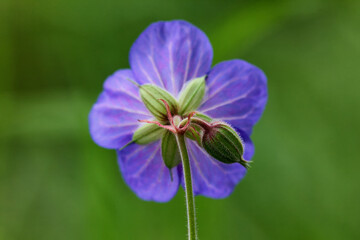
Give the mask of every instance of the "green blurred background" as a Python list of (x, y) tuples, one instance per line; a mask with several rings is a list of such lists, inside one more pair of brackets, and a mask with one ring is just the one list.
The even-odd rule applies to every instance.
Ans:
[(156, 0), (152, 1), (90, 0), (0, 0), (0, 240), (115, 239), (186, 239), (186, 227), (184, 193), (182, 188), (173, 200), (165, 204), (142, 201), (126, 186), (118, 170), (114, 151), (103, 149), (94, 144), (88, 133), (87, 115), (101, 90), (104, 79), (118, 69), (129, 67), (128, 52), (134, 40), (151, 23), (158, 20), (185, 19), (196, 25), (207, 33), (214, 48), (214, 63), (240, 57), (261, 67), (268, 76), (269, 102), (263, 117), (254, 130), (253, 138), (256, 148), (253, 167), (231, 196), (220, 201), (201, 197), (196, 198), (200, 239), (324, 239), (328, 240), (349, 239), (360, 239), (360, 160), (359, 156), (360, 116), (360, 1), (335, 1), (313, 0), (276, 1)]

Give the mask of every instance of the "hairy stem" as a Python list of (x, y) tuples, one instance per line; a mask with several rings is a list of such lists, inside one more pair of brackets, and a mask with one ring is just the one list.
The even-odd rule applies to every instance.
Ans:
[(195, 203), (193, 191), (192, 182), (190, 163), (187, 150), (185, 141), (184, 134), (175, 134), (176, 140), (178, 145), (181, 158), (182, 162), (184, 179), (185, 183), (185, 188), (186, 204), (187, 210), (188, 232), (188, 239), (191, 240), (196, 240), (197, 238), (196, 220), (195, 207)]

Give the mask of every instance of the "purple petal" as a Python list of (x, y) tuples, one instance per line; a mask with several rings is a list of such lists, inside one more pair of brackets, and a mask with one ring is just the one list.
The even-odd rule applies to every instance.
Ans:
[(185, 21), (178, 20), (178, 21), (161, 22), (153, 23), (142, 33), (133, 45), (130, 51), (130, 64), (136, 78), (140, 84), (151, 83), (164, 88), (176, 96), (186, 81), (206, 74), (210, 70), (213, 54), (211, 45), (207, 37), (200, 29)]
[(244, 145), (244, 152), (243, 156), (245, 160), (251, 160), (254, 154), (255, 150), (254, 145), (249, 136), (243, 131), (236, 128), (235, 128), (240, 136)]
[(207, 81), (207, 95), (199, 109), (202, 112), (210, 116), (227, 122), (238, 128), (243, 130), (249, 135), (251, 135), (253, 125), (258, 121), (265, 107), (267, 100), (267, 82), (266, 77), (262, 71), (257, 67), (242, 60), (232, 60), (219, 63), (209, 73)]
[[(246, 174), (246, 169), (241, 165), (237, 163), (231, 164), (225, 164), (213, 158), (207, 154), (205, 150), (198, 146), (198, 144), (191, 140), (187, 140), (188, 152), (190, 160), (193, 183), (194, 195), (202, 195), (213, 198), (224, 198), (230, 195), (238, 183)], [(245, 144), (245, 148), (244, 159), (250, 160), (254, 152), (253, 145), (249, 137), (245, 134), (241, 135), (241, 136)], [(184, 186), (184, 180), (182, 177), (182, 186)]]
[(131, 144), (123, 150), (117, 152), (119, 165), (125, 181), (129, 186), (137, 195), (139, 197), (145, 200), (150, 200), (160, 202), (165, 202), (170, 200), (177, 192), (179, 184), (179, 177), (177, 168), (172, 168), (173, 180), (171, 182), (170, 172), (163, 162), (161, 154), (161, 147), (160, 140), (147, 145), (143, 145)]
[(116, 149), (121, 147), (130, 141), (134, 132), (139, 125), (138, 119), (150, 119), (151, 115), (145, 107), (140, 98), (137, 87), (127, 80), (127, 78), (134, 79), (131, 70), (119, 70), (107, 79), (104, 84), (104, 90), (100, 95), (97, 101), (93, 107), (89, 115), (89, 119), (90, 133), (94, 141), (99, 145), (103, 147)]

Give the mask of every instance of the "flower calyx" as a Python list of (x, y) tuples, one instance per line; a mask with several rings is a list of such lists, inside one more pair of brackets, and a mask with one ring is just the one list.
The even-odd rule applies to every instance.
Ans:
[(163, 99), (157, 99), (162, 102), (163, 102), (164, 105), (166, 110), (167, 116), (167, 120), (169, 123), (169, 125), (165, 125), (160, 122), (156, 121), (148, 120), (138, 120), (139, 122), (150, 123), (154, 124), (162, 128), (166, 129), (175, 134), (185, 134), (190, 124), (191, 117), (197, 112), (192, 112), (188, 114), (186, 123), (182, 124), (183, 122), (181, 117), (177, 115), (173, 117), (171, 110), (171, 108), (167, 101)]
[(146, 129), (151, 136), (144, 136), (145, 139), (149, 139), (151, 137), (157, 137), (152, 133), (159, 134), (158, 129), (162, 129), (161, 153), (165, 166), (169, 169), (171, 180), (173, 180), (172, 169), (181, 163), (181, 159), (176, 139), (175, 134), (185, 134), (189, 127), (190, 126), (191, 118), (196, 112), (192, 112), (184, 119), (178, 115), (172, 116), (171, 109), (167, 101), (163, 99), (158, 99), (164, 104), (166, 111), (167, 115), (167, 119), (168, 125), (165, 125), (158, 121), (148, 120), (138, 120), (139, 122), (148, 123), (152, 124), (146, 124), (135, 132), (134, 136), (138, 135), (137, 132), (143, 128), (142, 132), (145, 133)]

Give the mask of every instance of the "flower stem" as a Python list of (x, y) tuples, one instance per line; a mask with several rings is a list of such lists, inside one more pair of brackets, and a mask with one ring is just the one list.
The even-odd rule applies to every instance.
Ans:
[(185, 183), (185, 192), (187, 212), (188, 228), (188, 239), (191, 240), (196, 240), (197, 238), (196, 220), (195, 207), (195, 203), (192, 185), (192, 181), (190, 163), (187, 150), (185, 141), (184, 134), (175, 134), (176, 139), (179, 149), (181, 157), (182, 162), (184, 179)]

